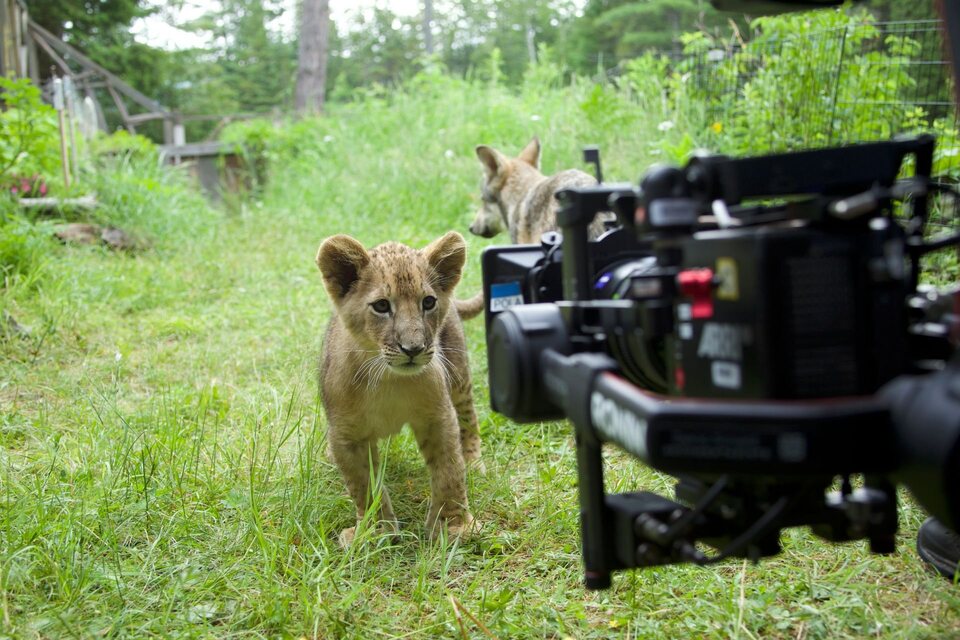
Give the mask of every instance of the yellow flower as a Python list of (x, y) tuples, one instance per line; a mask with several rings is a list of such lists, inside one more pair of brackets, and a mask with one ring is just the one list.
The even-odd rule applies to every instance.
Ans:
[(714, 132), (718, 134), (722, 132), (723, 128), (723, 126), (721, 122), (715, 122), (710, 125), (710, 127)]

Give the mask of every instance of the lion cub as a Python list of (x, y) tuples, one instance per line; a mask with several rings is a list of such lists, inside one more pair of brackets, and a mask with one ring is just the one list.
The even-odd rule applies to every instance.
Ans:
[[(430, 473), (431, 499), (426, 521), (427, 534), (435, 538), (443, 524), (453, 536), (466, 532), (474, 522), (468, 510), (465, 463), (474, 462), (482, 470), (480, 439), (461, 319), (479, 314), (483, 304), (481, 296), (467, 301), (454, 301), (452, 292), (459, 281), (466, 254), (464, 238), (451, 231), (420, 251), (395, 242), (383, 243), (368, 252), (357, 240), (343, 234), (330, 237), (321, 244), (316, 259), (336, 311), (327, 329), (320, 370), (321, 393), (328, 424), (329, 449), (355, 503), (358, 523), (370, 504), (371, 464), (378, 466), (378, 440), (400, 431), (404, 424), (410, 425)], [(380, 518), (395, 529), (396, 520), (386, 489), (381, 490)], [(341, 545), (351, 543), (355, 526), (340, 532)]]

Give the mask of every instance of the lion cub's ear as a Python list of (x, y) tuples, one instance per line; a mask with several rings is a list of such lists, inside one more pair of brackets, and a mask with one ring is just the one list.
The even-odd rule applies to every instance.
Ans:
[(463, 237), (455, 231), (451, 231), (432, 243), (421, 251), (431, 268), (431, 284), (439, 290), (449, 294), (458, 283), (466, 258), (466, 246)]
[(541, 148), (539, 139), (535, 136), (519, 154), (518, 159), (523, 161), (535, 168), (539, 170), (540, 166)]
[(316, 257), (316, 262), (321, 271), (326, 289), (333, 300), (338, 303), (345, 297), (359, 277), (360, 272), (371, 260), (364, 246), (350, 236), (340, 234), (328, 238), (321, 244)]

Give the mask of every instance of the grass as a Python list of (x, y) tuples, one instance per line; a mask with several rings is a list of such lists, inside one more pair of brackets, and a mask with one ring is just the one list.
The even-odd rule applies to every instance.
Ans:
[[(178, 176), (123, 171), (124, 179), (101, 184), (119, 220), (152, 241), (152, 249), (134, 256), (81, 247), (47, 246), (40, 278), (6, 287), (1, 300), (31, 334), (2, 338), (0, 369), (0, 637), (483, 638), (703, 637), (708, 638), (936, 638), (960, 634), (960, 590), (924, 570), (911, 546), (923, 513), (904, 495), (898, 551), (892, 556), (870, 556), (862, 544), (829, 545), (800, 530), (785, 533), (783, 555), (756, 565), (733, 561), (712, 568), (666, 567), (618, 575), (611, 591), (592, 593), (582, 589), (572, 429), (564, 423), (517, 425), (489, 411), (482, 320), (467, 325), (488, 475), (469, 477), (469, 499), (484, 529), (470, 540), (429, 542), (421, 538), (429, 482), (412, 437), (405, 433), (388, 442), (383, 476), (405, 528), (396, 541), (366, 529), (348, 551), (337, 548), (336, 533), (351, 523), (353, 511), (337, 472), (325, 456), (324, 423), (316, 392), (315, 366), (330, 307), (312, 259), (327, 235), (346, 232), (370, 245), (393, 238), (419, 247), (451, 228), (465, 231), (471, 216), (479, 172), (472, 146), (483, 141), (516, 153), (534, 132), (542, 136), (546, 171), (577, 165), (580, 144), (601, 143), (610, 179), (633, 179), (655, 156), (659, 113), (620, 114), (615, 130), (584, 107), (589, 87), (542, 91), (538, 100), (434, 78), (389, 100), (375, 98), (337, 109), (325, 120), (299, 122), (263, 192), (220, 212), (187, 195)], [(670, 491), (670, 480), (610, 451), (609, 488)], [(469, 260), (460, 295), (466, 297), (480, 287), (479, 252), (492, 242), (469, 237)]]

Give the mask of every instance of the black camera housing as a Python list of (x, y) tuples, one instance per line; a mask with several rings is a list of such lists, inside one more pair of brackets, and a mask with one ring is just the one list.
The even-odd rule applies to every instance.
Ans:
[[(928, 242), (924, 237), (934, 140), (924, 137), (754, 158), (699, 157), (683, 168), (655, 167), (639, 185), (609, 184), (560, 192), (559, 233), (546, 236), (541, 245), (489, 248), (483, 254), (491, 407), (519, 422), (569, 417), (576, 429), (584, 559), (588, 586), (603, 589), (616, 569), (686, 561), (704, 564), (731, 556), (762, 557), (779, 551), (778, 534), (782, 527), (808, 525), (829, 541), (869, 538), (873, 551), (891, 552), (897, 525), (895, 484), (900, 473), (928, 508), (953, 527), (960, 518), (960, 503), (941, 489), (960, 456), (960, 395), (952, 412), (944, 399), (931, 427), (908, 426), (880, 389), (907, 374), (943, 368), (953, 349), (947, 337), (957, 315), (930, 315), (936, 295), (917, 293), (920, 256), (960, 242), (957, 235)], [(642, 492), (612, 496), (604, 492), (601, 445), (614, 443), (648, 464), (678, 477), (676, 501)], [(620, 226), (594, 241), (587, 241), (587, 226), (599, 212), (616, 212)], [(908, 157), (915, 171), (911, 179), (898, 178)], [(713, 545), (721, 551), (708, 558), (696, 543)], [(960, 293), (940, 295), (960, 308)], [(862, 487), (853, 490), (853, 475), (862, 476)], [(827, 493), (839, 478), (841, 490)], [(940, 456), (930, 454), (935, 439)]]

